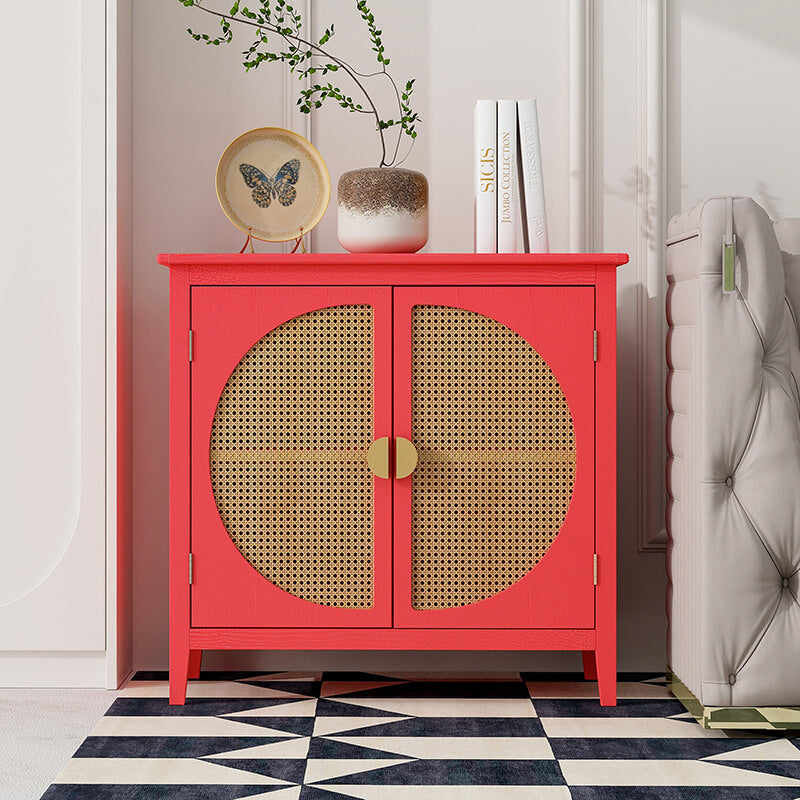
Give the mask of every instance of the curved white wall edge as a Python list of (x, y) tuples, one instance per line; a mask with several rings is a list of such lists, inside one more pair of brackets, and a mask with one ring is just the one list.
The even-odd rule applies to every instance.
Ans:
[[(84, 0), (70, 11), (69, 26), (75, 33), (74, 50), (66, 76), (69, 84), (67, 93), (77, 107), (77, 119), (63, 121), (61, 134), (75, 139), (63, 168), (80, 176), (57, 198), (63, 206), (53, 212), (75, 220), (75, 240), (59, 258), (57, 246), (46, 249), (32, 248), (24, 266), (39, 272), (41, 291), (19, 297), (46, 342), (72, 335), (53, 324), (50, 310), (66, 304), (75, 309), (77, 354), (74, 363), (60, 364), (57, 359), (38, 356), (30, 365), (30, 370), (54, 370), (53, 389), (47, 396), (51, 407), (64, 409), (63, 385), (74, 384), (78, 392), (75, 408), (68, 406), (76, 430), (75, 464), (67, 468), (77, 490), (77, 520), (67, 528), (56, 552), (42, 568), (42, 577), (0, 608), (0, 684), (23, 686), (106, 686), (106, 313), (105, 116), (106, 0)], [(48, 474), (46, 447), (40, 454), (42, 469), (29, 480), (30, 495), (11, 500), (27, 503), (34, 521), (37, 509), (59, 501), (57, 469)], [(69, 260), (77, 271), (75, 292), (47, 291), (49, 275), (56, 276)], [(32, 71), (29, 80), (42, 91), (38, 101), (47, 105), (47, 75)], [(20, 221), (16, 235), (25, 235), (32, 222), (24, 205), (15, 210)], [(19, 158), (36, 158), (42, 144), (33, 136), (29, 146), (22, 146)], [(49, 419), (37, 417), (33, 409), (17, 424), (46, 426)], [(19, 537), (16, 546), (36, 549), (48, 532), (43, 526), (41, 540)], [(57, 118), (50, 136), (59, 136)]]

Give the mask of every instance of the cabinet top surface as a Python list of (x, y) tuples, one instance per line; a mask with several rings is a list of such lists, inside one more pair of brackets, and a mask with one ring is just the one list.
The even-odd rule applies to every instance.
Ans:
[(623, 253), (572, 253), (516, 254), (430, 253), (400, 254), (381, 253), (259, 254), (163, 253), (158, 255), (158, 263), (167, 267), (236, 268), (292, 267), (319, 266), (343, 267), (348, 266), (399, 267), (423, 271), (435, 266), (459, 266), (471, 269), (499, 267), (519, 268), (568, 267), (616, 267), (628, 263), (628, 255)]

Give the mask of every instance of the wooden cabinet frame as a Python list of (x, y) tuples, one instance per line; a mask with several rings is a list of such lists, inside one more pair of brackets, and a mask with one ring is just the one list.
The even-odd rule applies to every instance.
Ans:
[[(185, 699), (187, 678), (198, 677), (202, 649), (347, 649), (582, 650), (586, 678), (599, 679), (601, 704), (612, 705), (616, 697), (616, 267), (627, 262), (625, 254), (472, 255), (456, 254), (376, 255), (179, 255), (161, 255), (158, 260), (170, 269), (170, 702), (181, 704)], [(319, 627), (260, 627), (234, 620), (221, 627), (192, 627), (191, 618), (192, 429), (191, 363), (195, 343), (192, 338), (192, 301), (194, 288), (231, 286), (246, 294), (250, 287), (314, 287), (338, 302), (356, 302), (353, 287), (395, 287), (395, 327), (413, 297), (445, 303), (447, 296), (474, 299), (480, 311), (481, 287), (583, 287), (593, 319), (585, 320), (586, 346), (594, 360), (594, 383), (585, 399), (593, 404), (593, 507), (594, 563), (577, 568), (581, 587), (594, 591), (594, 624), (541, 627), (498, 627), (490, 611), (463, 626), (446, 627), (446, 614), (429, 627), (335, 627), (328, 621)], [(394, 481), (395, 503), (401, 502), (411, 479)], [(403, 348), (402, 335), (395, 329), (395, 347)], [(407, 418), (396, 407), (394, 420)], [(402, 430), (394, 429), (393, 436), (408, 436)], [(395, 563), (394, 582), (401, 579)], [(407, 618), (393, 624), (412, 625)]]
[(416, 442), (412, 424), (413, 347), (412, 316), (415, 307), (447, 307), (470, 312), (498, 323), (531, 345), (555, 374), (566, 399), (573, 422), (578, 452), (574, 489), (568, 511), (555, 541), (538, 564), (512, 585), (486, 599), (453, 608), (417, 610), (412, 607), (412, 485), (415, 475), (394, 482), (394, 628), (594, 628), (593, 554), (594, 550), (594, 376), (593, 343), (595, 288), (584, 286), (474, 286), (399, 287), (394, 290), (394, 434)]
[[(243, 561), (243, 557), (228, 536), (216, 504), (209, 473), (209, 443), (212, 423), (221, 391), (240, 358), (264, 336), (278, 330), (285, 323), (303, 315), (338, 306), (361, 305), (373, 308), (373, 370), (367, 381), (373, 386), (373, 425), (368, 437), (372, 440), (392, 435), (392, 357), (391, 348), (392, 290), (388, 287), (193, 286), (191, 290), (193, 351), (192, 372), (192, 529), (193, 576), (191, 612), (192, 627), (227, 628), (234, 619), (237, 627), (358, 628), (391, 627), (392, 513), (391, 482), (376, 478), (372, 481), (373, 499), (372, 515), (374, 596), (372, 608), (336, 608), (308, 602), (276, 586)], [(213, 574), (209, 576), (208, 564), (213, 562)]]

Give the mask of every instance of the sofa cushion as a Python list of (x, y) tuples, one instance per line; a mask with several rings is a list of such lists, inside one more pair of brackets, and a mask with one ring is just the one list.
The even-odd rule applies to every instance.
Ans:
[[(695, 494), (699, 510), (693, 530), (688, 526), (670, 531), (674, 547), (685, 547), (685, 537), (699, 537), (700, 587), (691, 589), (700, 606), (693, 646), (677, 632), (671, 632), (672, 644), (699, 648), (700, 701), (711, 706), (800, 704), (800, 687), (796, 666), (800, 661), (800, 610), (796, 579), (800, 564), (800, 416), (798, 331), (784, 276), (784, 262), (769, 216), (750, 198), (736, 198), (732, 204), (737, 263), (737, 290), (730, 295), (722, 292), (722, 245), (730, 206), (727, 198), (713, 198), (670, 226), (670, 235), (688, 235), (690, 222), (695, 224), (697, 243), (688, 253), (696, 260), (697, 343), (697, 390), (693, 396), (697, 438), (695, 480), (684, 491)], [(672, 598), (683, 590), (673, 574)], [(792, 283), (800, 270), (794, 270), (788, 282)]]

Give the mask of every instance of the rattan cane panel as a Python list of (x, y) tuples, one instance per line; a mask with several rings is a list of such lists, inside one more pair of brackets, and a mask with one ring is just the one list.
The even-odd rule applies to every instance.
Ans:
[(561, 387), (546, 362), (523, 338), (500, 323), (474, 312), (442, 306), (415, 306), (412, 313), (413, 360), (412, 413), (413, 440), (419, 452), (419, 462), (412, 480), (412, 605), (416, 610), (460, 607), (491, 597), (518, 581), (541, 560), (559, 533), (572, 497), (576, 460), (575, 436), (571, 415)]
[(322, 309), (294, 318), (267, 334), (248, 351), (231, 374), (219, 401), (212, 428), (210, 450), (211, 480), (217, 507), (229, 536), (247, 561), (271, 582), (295, 596), (326, 606), (342, 608), (370, 608), (373, 604), (373, 477), (365, 458), (373, 437), (373, 307), (352, 305)]

